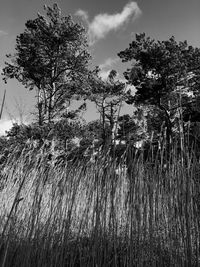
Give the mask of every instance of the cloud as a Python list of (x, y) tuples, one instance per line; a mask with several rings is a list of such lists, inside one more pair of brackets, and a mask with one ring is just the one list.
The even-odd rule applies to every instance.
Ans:
[[(105, 81), (106, 81), (111, 70), (116, 70), (116, 68), (114, 68), (118, 66), (114, 66), (112, 65), (116, 65), (119, 61), (120, 63), (120, 58), (116, 57), (114, 58), (107, 58), (103, 63), (99, 65), (100, 70), (99, 74), (101, 78)], [(127, 82), (126, 79), (117, 72), (117, 77), (116, 75), (117, 80), (123, 83), (126, 83)]]
[(99, 75), (102, 79), (102, 80), (106, 81), (111, 70), (112, 70), (112, 66), (117, 63), (120, 59), (116, 57), (117, 58), (107, 58), (103, 63), (99, 65), (100, 70)]
[(87, 24), (88, 22), (88, 18), (89, 20), (88, 13), (86, 11), (79, 9), (75, 14), (75, 15), (81, 17)]
[(101, 68), (99, 69), (104, 69), (109, 68), (113, 65), (120, 61), (120, 59), (116, 57), (117, 58), (107, 58), (102, 64), (101, 63), (99, 67)]
[(101, 80), (106, 81), (108, 78), (108, 76), (111, 70), (102, 70), (99, 72), (99, 76), (103, 79)]
[(22, 123), (21, 118), (18, 117), (14, 119), (10, 118), (11, 119), (5, 118), (4, 118), (0, 120), (0, 136), (5, 135), (5, 132), (11, 129), (13, 125), (14, 124), (16, 123), (20, 125), (23, 124), (30, 124), (30, 120), (27, 118), (24, 119)]
[(126, 4), (121, 13), (116, 13), (111, 15), (106, 13), (96, 15), (92, 21), (93, 22), (89, 22), (87, 11), (79, 10), (75, 14), (79, 16), (87, 23), (88, 27), (88, 31), (89, 41), (91, 45), (93, 44), (100, 39), (102, 39), (106, 37), (106, 36), (110, 31), (117, 30), (130, 20), (130, 18), (136, 19), (141, 13), (141, 11), (136, 2), (131, 2), (127, 4)]
[(7, 35), (8, 35), (8, 33), (4, 31), (0, 30), (0, 36)]
[(5, 135), (5, 132), (12, 128), (13, 122), (13, 121), (6, 119), (2, 120), (0, 120), (0, 135)]

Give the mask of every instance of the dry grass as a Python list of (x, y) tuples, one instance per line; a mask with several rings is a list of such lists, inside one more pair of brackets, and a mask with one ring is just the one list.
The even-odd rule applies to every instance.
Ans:
[[(99, 159), (94, 163), (85, 163), (75, 162), (72, 167), (69, 163), (52, 166), (44, 155), (37, 152), (24, 150), (17, 158), (15, 150), (8, 160), (1, 178), (3, 185), (0, 195), (0, 235), (0, 266), (18, 266), (22, 267), (37, 266), (84, 266), (106, 266), (196, 266), (200, 264), (199, 260), (200, 222), (199, 218), (200, 208), (199, 201), (200, 197), (199, 164), (193, 153), (185, 151), (178, 155), (175, 145), (171, 150), (169, 165), (164, 165), (164, 154), (162, 150), (152, 160), (152, 156), (145, 162), (142, 155), (132, 157), (128, 164), (128, 171), (122, 171), (117, 175), (115, 171), (116, 167), (115, 161), (107, 155), (99, 155)], [(123, 165), (127, 155), (126, 154), (119, 164)], [(131, 152), (127, 148), (127, 154)]]

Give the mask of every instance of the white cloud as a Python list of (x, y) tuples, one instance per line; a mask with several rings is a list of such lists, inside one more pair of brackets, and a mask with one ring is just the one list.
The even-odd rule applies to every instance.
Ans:
[(3, 135), (5, 135), (5, 132), (11, 129), (13, 125), (14, 124), (16, 123), (20, 125), (23, 124), (26, 124), (30, 123), (31, 122), (27, 119), (29, 118), (25, 118), (23, 122), (23, 123), (22, 122), (20, 118), (18, 117), (19, 118), (12, 119), (4, 118), (0, 120), (0, 136)]
[(87, 23), (88, 23), (88, 18), (89, 20), (88, 13), (85, 11), (80, 9), (74, 14), (80, 17)]
[(8, 33), (2, 30), (0, 30), (0, 36), (7, 35)]
[(112, 66), (118, 62), (119, 60), (119, 58), (107, 58), (103, 63), (99, 65), (100, 70), (99, 75), (102, 79), (102, 80), (106, 81), (108, 77), (111, 70), (112, 70)]
[[(105, 81), (106, 81), (111, 70), (116, 70), (116, 68), (112, 66), (114, 65), (120, 61), (120, 59), (116, 57), (117, 58), (107, 58), (103, 63), (99, 65), (100, 70), (99, 74), (101, 78)], [(117, 77), (116, 75), (117, 80), (123, 83), (125, 83), (128, 81), (122, 76), (118, 74), (120, 73), (117, 73)]]
[(88, 33), (90, 44), (93, 44), (100, 39), (105, 38), (105, 37), (110, 31), (117, 30), (130, 20), (130, 18), (136, 19), (141, 13), (141, 11), (136, 2), (131, 2), (127, 4), (126, 4), (121, 13), (116, 13), (111, 15), (106, 13), (96, 15), (92, 21), (93, 22), (89, 22), (87, 12), (86, 12), (82, 10), (78, 10), (75, 14), (79, 16), (87, 23), (88, 27)]
[(109, 68), (113, 65), (120, 61), (120, 59), (118, 58), (108, 58), (101, 64), (99, 65), (100, 69), (104, 69)]
[(111, 70), (102, 70), (99, 72), (99, 76), (103, 79), (101, 80), (106, 81), (108, 78), (108, 76)]
[(0, 135), (4, 135), (6, 131), (7, 131), (12, 128), (13, 122), (12, 121), (7, 119), (2, 119), (4, 120), (0, 120)]

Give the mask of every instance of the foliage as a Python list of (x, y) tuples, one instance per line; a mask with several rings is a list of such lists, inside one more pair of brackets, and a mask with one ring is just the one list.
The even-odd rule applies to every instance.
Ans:
[(6, 132), (6, 136), (10, 139), (8, 140), (18, 143), (23, 143), (27, 142), (28, 139), (37, 140), (43, 140), (47, 138), (49, 134), (51, 128), (50, 125), (45, 124), (47, 125), (39, 126), (39, 125), (34, 123), (27, 125), (23, 124), (19, 125), (20, 124), (15, 123), (10, 130)]
[(137, 141), (137, 134), (138, 126), (137, 126), (135, 121), (133, 117), (132, 117), (128, 114), (124, 114), (126, 115), (119, 116), (118, 119), (118, 126), (117, 135), (117, 139), (122, 140), (123, 140), (128, 143), (130, 141)]
[(200, 75), (199, 76), (200, 58), (200, 49), (189, 46), (186, 41), (178, 43), (173, 36), (167, 41), (156, 41), (142, 34), (136, 34), (136, 39), (130, 44), (128, 48), (118, 54), (122, 61), (123, 62), (134, 61), (133, 66), (124, 73), (125, 77), (129, 83), (135, 86), (136, 92), (134, 96), (129, 95), (128, 104), (134, 103), (138, 105), (142, 104), (147, 105), (154, 106), (162, 112), (166, 129), (167, 127), (167, 138), (169, 139), (172, 133), (173, 119), (179, 107), (185, 106), (190, 101), (192, 101), (192, 94), (188, 95), (186, 91), (189, 91), (197, 94), (199, 89)]
[[(92, 75), (90, 80), (92, 89), (91, 91), (90, 100), (96, 104), (97, 109), (100, 114), (103, 130), (102, 134), (102, 138), (105, 143), (109, 142), (115, 138), (115, 129), (117, 126), (117, 120), (120, 113), (120, 110), (124, 100), (125, 94), (124, 92), (125, 88), (125, 84), (117, 79), (117, 73), (115, 70), (111, 70), (106, 81), (102, 80), (102, 79), (99, 75), (100, 68), (96, 68)], [(110, 136), (106, 136), (106, 128), (108, 124), (110, 128)]]
[(11, 62), (6, 62), (6, 66), (3, 70), (4, 80), (15, 78), (21, 83), (31, 90), (36, 88), (37, 94), (37, 107), (40, 125), (45, 121), (51, 122), (55, 117), (59, 115), (60, 111), (70, 104), (72, 97), (80, 97), (86, 94), (88, 89), (87, 84), (88, 68), (87, 68), (90, 57), (87, 48), (87, 42), (85, 30), (82, 26), (74, 22), (70, 16), (63, 17), (57, 4), (53, 4), (53, 8), (45, 5), (46, 16), (40, 15), (35, 19), (27, 21), (25, 31), (18, 36), (16, 40), (16, 53), (13, 55), (7, 55)]

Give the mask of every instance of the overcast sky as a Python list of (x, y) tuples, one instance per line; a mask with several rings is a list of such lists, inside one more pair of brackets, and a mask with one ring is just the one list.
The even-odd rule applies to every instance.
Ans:
[[(71, 14), (76, 22), (81, 20), (87, 28), (90, 44), (90, 50), (93, 58), (92, 65), (101, 65), (102, 71), (102, 76), (107, 74), (110, 69), (116, 69), (121, 75), (125, 69), (117, 56), (117, 53), (127, 48), (136, 33), (144, 32), (149, 36), (156, 39), (163, 40), (169, 39), (173, 34), (179, 41), (187, 40), (189, 44), (200, 47), (200, 0), (141, 0), (136, 2), (123, 0), (103, 0), (99, 1), (89, 0), (61, 0), (53, 1), (49, 0), (45, 1), (41, 0), (1, 0), (0, 17), (0, 68), (4, 67), (4, 63), (6, 59), (5, 55), (9, 53), (14, 53), (15, 41), (18, 34), (24, 31), (25, 22), (29, 19), (33, 19), (37, 17), (37, 12), (43, 13), (43, 4), (51, 5), (56, 1), (60, 7), (63, 15)], [(34, 92), (29, 92), (16, 81), (12, 80), (6, 86), (0, 79), (0, 102), (5, 88), (7, 92), (6, 99), (6, 109), (4, 110), (3, 119), (0, 123), (0, 133), (8, 125), (7, 120), (11, 117), (16, 120), (20, 115), (19, 111), (28, 113), (33, 111), (34, 101)], [(90, 119), (94, 118), (95, 112), (90, 111), (87, 115)]]

